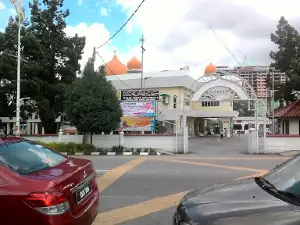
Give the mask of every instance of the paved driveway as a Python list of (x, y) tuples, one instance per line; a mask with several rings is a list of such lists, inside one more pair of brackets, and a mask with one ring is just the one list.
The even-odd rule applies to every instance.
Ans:
[(193, 138), (189, 139), (189, 152), (194, 154), (198, 154), (204, 156), (239, 156), (247, 154), (248, 149), (248, 136), (246, 135), (243, 135), (239, 136), (234, 136), (230, 138), (205, 137), (201, 137)]

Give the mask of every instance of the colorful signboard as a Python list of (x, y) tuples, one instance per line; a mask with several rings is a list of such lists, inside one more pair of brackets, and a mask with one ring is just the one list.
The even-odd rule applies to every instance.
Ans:
[(125, 101), (158, 101), (159, 99), (159, 90), (122, 90), (120, 94), (121, 94), (121, 96), (120, 100)]
[(120, 105), (123, 111), (123, 115), (121, 119), (121, 130), (126, 131), (154, 131), (155, 129), (156, 102), (154, 101), (121, 101)]

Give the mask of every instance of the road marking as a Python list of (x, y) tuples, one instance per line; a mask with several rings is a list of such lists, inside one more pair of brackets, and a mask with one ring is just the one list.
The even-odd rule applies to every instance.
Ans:
[[(150, 214), (154, 213), (177, 206), (179, 202), (185, 194), (190, 191), (185, 191), (187, 192), (183, 192), (166, 196), (153, 199), (132, 205), (112, 210), (107, 212), (99, 213), (94, 221), (93, 225), (103, 225), (101, 224), (110, 225), (114, 225), (122, 223), (127, 221), (134, 220), (138, 218), (146, 216)], [(264, 174), (269, 171), (265, 170), (263, 172), (259, 172), (251, 175), (234, 179), (234, 180), (238, 180), (260, 176), (264, 175)]]
[(96, 172), (97, 174), (97, 172), (101, 173), (111, 171), (109, 170), (95, 170)]
[(188, 191), (183, 192), (150, 200), (146, 201), (136, 204), (117, 209), (112, 210), (108, 212), (105, 212), (98, 214), (93, 225), (98, 225), (102, 224), (109, 225), (113, 225), (136, 219), (156, 212), (176, 206), (181, 199)]
[(212, 167), (226, 169), (241, 171), (245, 171), (256, 172), (256, 173), (261, 172), (265, 172), (265, 170), (249, 168), (244, 167), (230, 166), (216, 164), (200, 162), (195, 162), (180, 160), (171, 159), (163, 158), (156, 158), (155, 160), (171, 162), (181, 163), (195, 165), (199, 166)]
[(112, 169), (97, 179), (98, 189), (99, 187), (99, 192), (102, 192), (127, 172), (140, 164), (145, 161), (145, 158), (138, 158), (133, 160), (118, 167)]
[(240, 180), (249, 178), (260, 177), (264, 175), (270, 171), (266, 170), (264, 172), (260, 172), (247, 176), (241, 177), (234, 180)]
[[(162, 158), (173, 159), (185, 159), (190, 160), (188, 159), (195, 160), (287, 160), (291, 158), (292, 157), (281, 156), (283, 157), (254, 157), (256, 156), (250, 157), (229, 157), (197, 157), (195, 154), (194, 157), (185, 156), (179, 155), (169, 155), (167, 156), (162, 156)], [(149, 157), (147, 158), (155, 159), (158, 157)]]

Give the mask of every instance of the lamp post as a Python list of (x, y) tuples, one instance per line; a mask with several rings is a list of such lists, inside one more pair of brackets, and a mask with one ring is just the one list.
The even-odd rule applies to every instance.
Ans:
[(16, 135), (17, 137), (20, 136), (20, 93), (20, 73), (21, 67), (20, 69), (21, 59), (21, 31), (22, 23), (24, 19), (24, 14), (22, 8), (22, 0), (11, 0), (11, 2), (15, 7), (18, 17), (18, 47), (17, 66), (17, 87), (16, 106)]

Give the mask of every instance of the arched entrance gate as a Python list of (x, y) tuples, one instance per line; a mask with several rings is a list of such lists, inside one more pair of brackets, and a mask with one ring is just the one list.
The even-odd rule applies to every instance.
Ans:
[[(258, 101), (262, 101), (257, 98), (257, 97), (255, 92), (250, 84), (245, 80), (236, 74), (232, 74), (228, 73), (224, 74), (215, 73), (208, 76), (201, 77), (197, 80), (198, 86), (192, 98), (192, 103), (199, 103), (203, 106), (208, 102), (213, 105), (218, 105), (225, 102), (230, 103), (232, 106), (234, 101), (248, 101), (248, 109), (255, 111), (255, 130), (250, 131), (248, 145), (248, 152), (253, 153), (259, 153), (259, 146), (264, 143), (259, 143), (258, 130)], [(187, 118), (188, 114), (184, 115), (183, 113), (184, 128), (187, 126)], [(222, 111), (217, 113), (219, 114), (215, 114), (216, 117), (222, 117)], [(228, 123), (226, 128), (229, 133), (231, 129)], [(188, 131), (184, 132), (185, 138), (188, 134)], [(266, 127), (266, 123), (263, 130), (265, 134)], [(224, 111), (224, 117), (226, 116)]]

